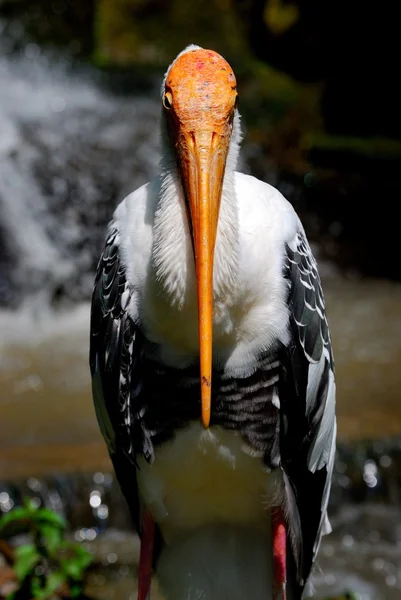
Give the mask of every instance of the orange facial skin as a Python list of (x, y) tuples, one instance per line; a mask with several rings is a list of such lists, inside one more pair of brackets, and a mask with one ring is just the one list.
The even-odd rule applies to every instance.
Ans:
[(209, 427), (211, 405), (212, 349), (213, 283), (213, 270), (214, 252), (223, 182), (237, 95), (235, 76), (229, 64), (215, 51), (194, 48), (178, 57), (167, 74), (163, 102), (166, 112), (169, 134), (176, 150), (177, 160), (190, 216), (190, 228), (192, 232), (197, 281), (201, 392), (201, 419), (205, 428)]

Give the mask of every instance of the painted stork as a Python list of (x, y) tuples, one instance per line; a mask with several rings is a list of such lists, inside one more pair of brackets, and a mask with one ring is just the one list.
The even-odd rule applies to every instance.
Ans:
[(154, 566), (165, 597), (176, 600), (300, 599), (318, 550), (321, 535), (329, 529), (327, 509), (335, 451), (336, 428), (334, 366), (319, 274), (301, 223), (292, 207), (274, 187), (235, 170), (241, 137), (235, 73), (218, 53), (191, 45), (178, 55), (164, 76), (161, 111), (162, 155), (159, 177), (130, 194), (115, 210), (97, 270), (92, 303), (90, 360), (96, 413), (120, 484), (141, 537), (138, 598), (149, 598), (150, 573)]

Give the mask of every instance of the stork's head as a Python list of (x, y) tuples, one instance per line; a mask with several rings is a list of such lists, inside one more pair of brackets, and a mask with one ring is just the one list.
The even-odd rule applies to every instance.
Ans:
[(223, 182), (232, 131), (237, 98), (236, 80), (230, 65), (216, 52), (193, 46), (177, 56), (166, 75), (162, 98), (169, 136), (175, 152), (184, 192), (195, 258), (198, 299), (200, 357), (201, 378), (202, 420), (205, 427), (209, 425), (210, 414), (212, 354), (213, 274), (213, 259)]

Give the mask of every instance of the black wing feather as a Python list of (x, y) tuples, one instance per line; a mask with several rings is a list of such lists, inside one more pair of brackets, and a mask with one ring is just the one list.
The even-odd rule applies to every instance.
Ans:
[(140, 509), (136, 481), (135, 457), (132, 443), (136, 420), (135, 410), (139, 408), (142, 385), (140, 367), (143, 351), (143, 341), (141, 333), (133, 321), (127, 309), (131, 299), (131, 293), (119, 256), (119, 232), (112, 223), (109, 228), (104, 249), (98, 265), (92, 300), (90, 343), (90, 366), (92, 375), (94, 404), (100, 428), (107, 445), (119, 483), (126, 497), (137, 531), (140, 529)]
[(316, 264), (303, 232), (299, 230), (292, 245), (286, 245), (286, 257), (284, 267), (284, 276), (289, 283), (288, 304), (290, 315), (290, 341), (284, 353), (280, 393), (282, 422), (281, 439), (281, 460), (285, 475), (287, 506), (292, 535), (294, 556), (298, 574), (298, 593), (300, 598), (304, 584), (308, 577), (315, 558), (324, 524), (329, 494), (334, 454), (335, 421), (334, 404), (334, 366), (328, 325), (325, 313), (323, 292)]

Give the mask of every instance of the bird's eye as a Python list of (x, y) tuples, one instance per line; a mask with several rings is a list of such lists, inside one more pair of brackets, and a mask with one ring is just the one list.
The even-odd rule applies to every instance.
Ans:
[(168, 110), (172, 109), (173, 102), (172, 95), (170, 92), (166, 92), (163, 97), (163, 106)]

